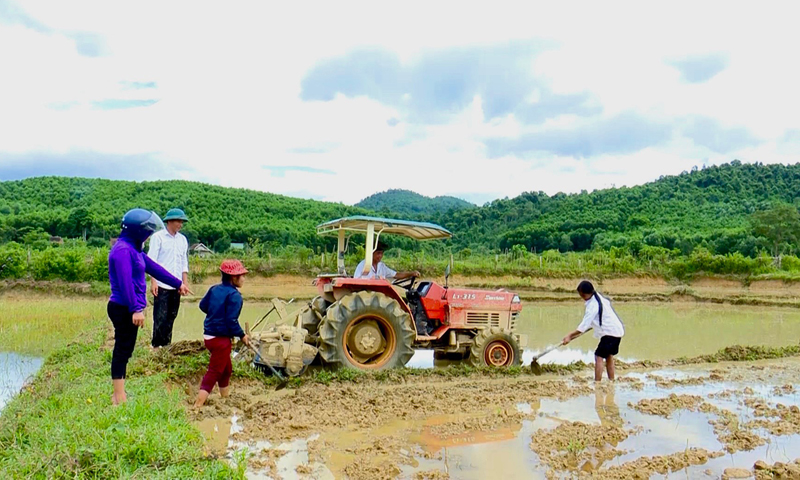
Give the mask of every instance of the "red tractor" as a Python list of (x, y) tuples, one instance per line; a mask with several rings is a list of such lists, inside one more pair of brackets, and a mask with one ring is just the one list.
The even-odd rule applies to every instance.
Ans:
[[(254, 336), (261, 354), (259, 360), (275, 367), (284, 367), (290, 375), (299, 374), (313, 359), (316, 349), (323, 363), (333, 366), (370, 370), (377, 370), (404, 366), (412, 357), (415, 349), (434, 349), (434, 358), (468, 359), (475, 366), (509, 367), (521, 365), (521, 348), (527, 344), (527, 336), (514, 333), (517, 317), (522, 307), (519, 295), (502, 289), (494, 291), (448, 287), (449, 265), (445, 272), (445, 286), (429, 281), (417, 281), (413, 277), (391, 283), (385, 279), (355, 279), (345, 274), (344, 255), (349, 236), (354, 233), (366, 235), (365, 272), (370, 272), (374, 247), (382, 234), (397, 234), (420, 240), (451, 238), (450, 232), (436, 224), (362, 216), (355, 216), (330, 221), (317, 227), (318, 234), (338, 236), (338, 273), (319, 275), (315, 282), (319, 293), (298, 316), (294, 327), (283, 326)], [(291, 359), (292, 343), (296, 357)], [(301, 336), (306, 345), (299, 346)]]

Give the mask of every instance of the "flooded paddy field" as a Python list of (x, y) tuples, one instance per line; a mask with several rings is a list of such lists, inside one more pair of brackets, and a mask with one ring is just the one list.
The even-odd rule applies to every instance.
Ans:
[(800, 360), (793, 358), (769, 361), (692, 365), (678, 368), (623, 371), (617, 383), (591, 381), (588, 369), (570, 377), (460, 378), (449, 381), (412, 377), (401, 381), (307, 386), (275, 392), (262, 385), (239, 386), (228, 400), (212, 395), (210, 404), (193, 415), (216, 449), (248, 449), (250, 478), (339, 478), (362, 479), (392, 478), (513, 479), (538, 478), (719, 478), (737, 473), (752, 477), (759, 468), (777, 465), (793, 478), (800, 473), (791, 463), (800, 456), (800, 392), (796, 389)]
[[(729, 345), (756, 345), (781, 346), (800, 338), (800, 309), (704, 304), (693, 302), (648, 303), (641, 302), (615, 303), (615, 308), (625, 323), (626, 335), (620, 348), (620, 359), (625, 360), (662, 360), (713, 353)], [(571, 303), (559, 302), (524, 302), (517, 326), (519, 332), (528, 335), (529, 343), (523, 354), (523, 360), (528, 363), (533, 356), (549, 345), (557, 343), (580, 323), (583, 313), (583, 302), (578, 299)], [(173, 340), (202, 340), (204, 316), (195, 303), (184, 303), (175, 324)], [(593, 352), (598, 341), (590, 335), (585, 335), (563, 348), (548, 354), (543, 360), (548, 363), (567, 364), (576, 361), (593, 361)], [(253, 325), (272, 307), (269, 303), (245, 302), (240, 321)], [(433, 351), (419, 351), (408, 366), (419, 367), (433, 367)], [(290, 313), (304, 304), (305, 300), (297, 300), (287, 309)]]
[[(194, 413), (189, 407), (200, 379), (183, 377), (174, 387), (186, 392), (185, 406), (192, 422), (205, 434), (209, 454), (233, 458), (246, 450), (249, 478), (452, 479), (505, 478), (733, 478), (734, 474), (771, 478), (776, 471), (786, 478), (800, 477), (793, 463), (800, 455), (800, 356), (783, 359), (675, 366), (675, 362), (662, 362), (659, 368), (620, 368), (617, 382), (594, 385), (589, 368), (561, 376), (524, 374), (499, 378), (479, 374), (462, 377), (416, 376), (323, 384), (309, 383), (275, 392), (274, 387), (255, 380), (234, 380), (231, 398), (221, 399), (215, 391), (206, 407)], [(761, 345), (779, 347), (798, 344), (800, 337), (800, 309), (703, 303), (690, 301), (656, 302), (622, 301), (614, 303), (627, 328), (618, 357), (624, 362), (657, 361), (711, 354), (730, 345)], [(104, 322), (106, 299), (21, 294), (0, 295), (0, 408), (40, 366), (50, 352)], [(571, 301), (526, 301), (517, 328), (530, 337), (523, 361), (560, 339), (580, 322), (584, 304), (567, 292)], [(253, 325), (272, 306), (261, 298), (298, 296), (288, 312), (305, 304), (302, 284), (293, 293), (255, 282), (251, 291), (240, 320)], [(175, 326), (174, 340), (201, 340), (203, 315), (194, 301), (184, 301)], [(545, 357), (541, 363), (566, 364), (591, 361), (596, 341), (588, 335)], [(409, 367), (435, 367), (431, 351), (418, 351)], [(149, 319), (142, 337), (149, 337), (153, 322)]]

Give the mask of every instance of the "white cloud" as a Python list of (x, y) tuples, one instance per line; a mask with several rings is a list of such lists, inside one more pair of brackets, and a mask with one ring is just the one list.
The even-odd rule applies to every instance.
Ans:
[[(798, 8), (791, 2), (741, 7), (725, 2), (674, 2), (657, 6), (640, 2), (563, 4), (497, 3), (490, 8), (470, 8), (462, 2), (409, 2), (400, 7), (371, 3), (301, 5), (292, 3), (234, 2), (223, 5), (192, 2), (141, 2), (122, 6), (105, 2), (30, 2), (15, 4), (41, 27), (33, 29), (13, 19), (0, 20), (0, 163), (4, 152), (33, 163), (44, 156), (75, 159), (75, 152), (91, 151), (92, 172), (102, 171), (103, 154), (117, 158), (157, 157), (169, 165), (162, 175), (351, 203), (386, 188), (406, 188), (428, 195), (457, 194), (478, 199), (513, 196), (525, 191), (567, 192), (642, 183), (698, 165), (730, 161), (793, 162), (798, 148), (784, 139), (786, 132), (800, 129), (799, 71), (793, 66), (794, 46), (800, 43), (800, 34), (793, 24)], [(554, 116), (539, 125), (528, 125), (512, 112), (487, 121), (484, 111), (486, 99), (474, 91), (465, 109), (451, 114), (447, 123), (430, 125), (415, 122), (400, 105), (382, 104), (378, 98), (337, 96), (333, 101), (301, 101), (301, 81), (320, 61), (340, 58), (362, 48), (394, 52), (405, 66), (438, 52), (502, 46), (534, 39), (549, 48), (527, 60), (539, 86), (526, 93), (523, 102), (542, 100), (542, 86), (557, 95), (588, 94), (603, 110), (594, 114)], [(585, 158), (513, 151), (492, 159), (486, 146), (487, 139), (514, 139), (557, 131), (580, 132), (629, 112), (669, 125), (703, 117), (727, 131), (745, 131), (764, 142), (720, 154), (688, 139), (678, 127), (669, 139), (620, 156), (598, 151)], [(704, 82), (686, 83), (675, 63), (684, 58), (726, 58), (724, 68)], [(78, 32), (102, 43), (102, 56), (88, 57), (74, 41)], [(102, 109), (96, 102), (130, 105), (153, 100), (147, 107)], [(262, 166), (303, 166), (274, 175)], [(49, 174), (45, 165), (30, 164), (29, 174)], [(154, 88), (130, 89), (130, 82), (154, 83)], [(713, 145), (731, 137), (716, 136)]]

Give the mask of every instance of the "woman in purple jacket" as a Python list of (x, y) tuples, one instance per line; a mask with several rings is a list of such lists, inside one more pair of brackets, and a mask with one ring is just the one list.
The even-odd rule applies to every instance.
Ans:
[(127, 364), (133, 352), (139, 328), (144, 326), (147, 288), (145, 273), (179, 290), (181, 296), (193, 293), (176, 278), (142, 252), (144, 243), (152, 233), (163, 228), (163, 223), (155, 213), (139, 208), (128, 211), (123, 217), (120, 237), (111, 249), (109, 255), (109, 277), (111, 288), (111, 295), (107, 308), (108, 315), (114, 326), (115, 332), (115, 341), (111, 364), (111, 371), (113, 387), (112, 403), (116, 405), (126, 402), (125, 381)]

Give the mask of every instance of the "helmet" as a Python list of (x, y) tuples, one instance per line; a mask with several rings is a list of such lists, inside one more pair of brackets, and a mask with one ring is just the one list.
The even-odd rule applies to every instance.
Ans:
[(185, 215), (184, 211), (178, 208), (171, 208), (167, 213), (163, 220), (165, 221), (174, 220), (180, 220), (185, 222), (189, 220), (187, 216)]
[(146, 237), (155, 232), (164, 228), (163, 223), (158, 215), (154, 212), (139, 208), (127, 211), (122, 220), (122, 229), (129, 231), (136, 236), (141, 236)]

